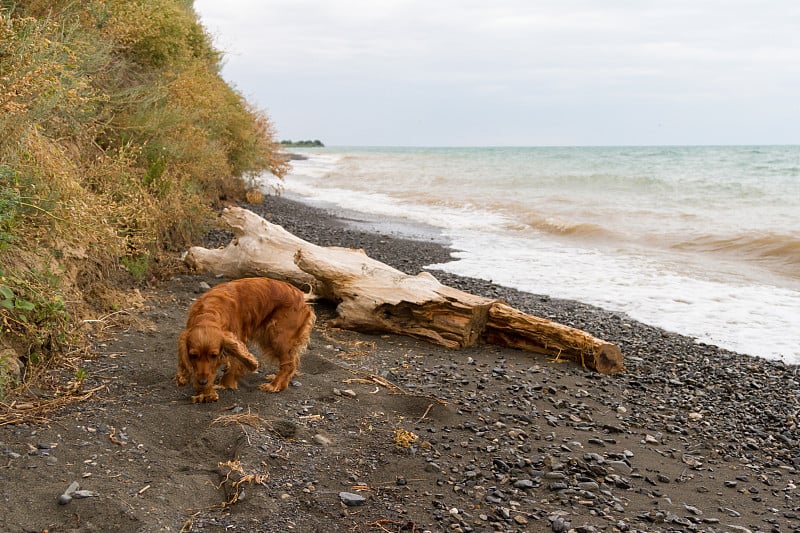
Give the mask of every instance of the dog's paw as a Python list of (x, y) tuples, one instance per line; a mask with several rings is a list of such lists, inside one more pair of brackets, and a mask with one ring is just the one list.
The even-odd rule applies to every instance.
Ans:
[(281, 391), (287, 388), (288, 384), (282, 387), (274, 382), (270, 383), (265, 383), (261, 384), (258, 388), (263, 391), (276, 393)]
[(219, 397), (216, 391), (212, 389), (213, 390), (202, 392), (196, 395), (192, 396), (192, 403), (208, 403), (218, 401)]
[(189, 381), (189, 377), (186, 375), (180, 374), (176, 374), (175, 378), (174, 376), (174, 381), (178, 387), (182, 387), (188, 385)]

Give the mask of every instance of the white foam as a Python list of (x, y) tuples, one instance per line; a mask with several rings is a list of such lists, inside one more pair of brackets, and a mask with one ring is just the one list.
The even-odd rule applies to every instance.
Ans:
[(737, 285), (693, 278), (663, 269), (663, 264), (657, 264), (644, 257), (616, 256), (598, 250), (574, 248), (561, 245), (554, 241), (529, 240), (471, 232), (452, 235), (456, 261), (429, 267), (465, 276), (491, 279), (495, 283), (529, 292), (576, 300), (624, 313), (636, 320), (690, 336), (702, 341), (735, 351), (773, 359), (781, 359), (788, 363), (800, 363), (800, 294), (794, 291), (766, 285)]
[[(545, 210), (558, 203), (559, 210), (549, 216), (562, 214), (569, 223), (585, 222), (574, 217), (586, 211), (619, 234), (626, 235), (632, 227), (650, 237), (652, 227), (677, 225), (684, 233), (699, 225), (695, 216), (667, 207), (663, 213), (644, 212), (637, 192), (632, 196), (589, 173), (573, 188), (560, 189), (559, 181), (575, 181), (563, 166), (572, 159), (555, 157), (548, 160), (553, 183), (544, 190), (516, 178), (516, 171), (524, 178), (532, 162), (526, 155), (514, 165), (481, 168), (484, 154), (434, 152), (435, 159), (426, 151), (409, 150), (398, 158), (399, 150), (373, 150), (309, 155), (309, 159), (292, 162), (293, 169), (283, 184), (287, 193), (313, 203), (371, 215), (372, 219), (392, 218), (439, 227), (452, 242), (455, 261), (433, 267), (457, 274), (486, 279), (525, 291), (581, 301), (628, 314), (631, 318), (739, 352), (800, 364), (800, 293), (795, 280), (773, 280), (743, 260), (677, 253), (675, 249), (640, 246), (636, 241), (576, 239), (540, 231), (525, 222), (530, 216), (547, 217)], [(690, 170), (703, 177), (707, 157), (698, 158), (697, 169), (679, 157), (673, 173), (677, 189)], [(718, 224), (728, 211), (713, 203), (707, 210), (720, 215), (704, 224)], [(515, 213), (497, 208), (496, 202), (517, 201), (520, 207)], [(590, 149), (585, 153), (569, 152), (561, 155), (587, 157), (587, 163), (596, 164)], [(632, 158), (630, 175), (636, 177), (642, 159)], [(696, 191), (689, 196), (702, 204), (709, 197)], [(559, 192), (564, 202), (553, 202), (547, 190)], [(665, 194), (649, 192), (648, 201), (663, 199)], [(761, 217), (742, 216), (742, 224)], [(593, 194), (581, 201), (591, 184)], [(741, 216), (742, 209), (727, 208)], [(647, 179), (641, 186), (653, 186)]]
[(499, 228), (511, 223), (507, 218), (497, 213), (471, 206), (459, 207), (436, 206), (408, 203), (385, 194), (367, 192), (323, 186), (319, 181), (309, 182), (297, 179), (286, 179), (285, 191), (318, 204), (329, 205), (348, 210), (385, 217), (392, 217), (449, 229), (465, 229), (483, 227)]
[(323, 154), (317, 153), (306, 155), (307, 159), (299, 159), (291, 161), (292, 173), (296, 175), (301, 175), (313, 178), (324, 178), (337, 168), (344, 156), (340, 154)]

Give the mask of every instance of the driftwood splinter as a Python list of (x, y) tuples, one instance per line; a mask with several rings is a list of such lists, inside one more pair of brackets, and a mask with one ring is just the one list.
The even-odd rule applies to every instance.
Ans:
[(335, 326), (365, 332), (387, 332), (412, 336), (451, 348), (472, 346), (483, 342), (547, 355), (560, 360), (571, 360), (602, 373), (624, 372), (621, 352), (617, 346), (597, 338), (584, 331), (524, 313), (499, 300), (473, 295), (442, 284), (431, 273), (407, 274), (369, 257), (361, 250), (337, 247), (321, 247), (299, 238), (245, 209), (233, 207), (223, 211), (222, 219), (234, 230), (234, 240), (222, 249), (191, 248), (184, 259), (187, 264), (198, 271), (208, 271), (234, 278), (249, 276), (264, 276), (284, 280), (301, 287), (310, 288), (314, 296), (337, 303)]

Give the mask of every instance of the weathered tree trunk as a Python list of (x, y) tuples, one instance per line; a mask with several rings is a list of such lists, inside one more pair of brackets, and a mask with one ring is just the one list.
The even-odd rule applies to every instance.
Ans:
[(486, 342), (554, 356), (557, 359), (563, 356), (602, 373), (615, 373), (623, 370), (621, 350), (615, 345), (596, 338), (584, 331), (524, 313), (501, 302), (495, 302), (490, 309), (489, 317), (484, 334)]
[(411, 276), (369, 257), (361, 250), (316, 247), (298, 250), (294, 261), (302, 271), (311, 275), (324, 285), (321, 290), (336, 297), (338, 318), (332, 322), (338, 327), (363, 331), (384, 331), (415, 336), (452, 348), (458, 348), (475, 344), (483, 331), (493, 300), (469, 294), (441, 284), (431, 274), (424, 272)]
[(362, 250), (334, 247), (321, 247), (303, 240), (241, 208), (229, 208), (224, 211), (223, 218), (234, 230), (235, 238), (226, 248), (217, 250), (194, 247), (189, 250), (185, 259), (190, 266), (235, 278), (247, 276), (266, 276), (285, 280), (299, 286), (309, 286), (317, 296), (337, 302), (337, 317), (333, 322), (337, 327), (372, 332), (389, 332), (417, 337), (451, 348), (461, 348), (483, 342), (512, 347), (574, 361), (603, 373), (612, 373), (624, 370), (621, 351), (615, 345), (598, 339), (583, 331), (523, 313), (500, 301), (470, 294), (439, 283), (431, 274), (424, 272), (411, 276), (369, 257)]
[(215, 249), (208, 249), (201, 247), (191, 247), (184, 258), (185, 263), (190, 267), (199, 271), (208, 271), (231, 278), (252, 277), (268, 277), (289, 282), (304, 289), (311, 288), (313, 293), (323, 298), (332, 298), (333, 295), (321, 292), (321, 286), (313, 276), (300, 270), (294, 262), (295, 253), (301, 249), (322, 248), (295, 236), (280, 226), (268, 222), (251, 211), (236, 207), (224, 209), (222, 219), (233, 230), (234, 238), (225, 248)]

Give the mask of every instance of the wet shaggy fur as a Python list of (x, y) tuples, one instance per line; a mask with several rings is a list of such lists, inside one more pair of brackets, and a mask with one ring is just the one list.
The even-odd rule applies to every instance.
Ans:
[[(302, 292), (288, 283), (267, 278), (245, 278), (217, 285), (198, 298), (190, 308), (186, 326), (178, 339), (178, 364), (175, 381), (178, 386), (185, 386), (192, 380), (196, 394), (192, 398), (193, 403), (218, 401), (217, 389), (237, 389), (241, 377), (258, 369), (259, 361), (246, 346), (250, 341), (259, 347), (263, 355), (275, 361), (280, 369), (271, 381), (261, 384), (259, 389), (270, 392), (279, 392), (287, 388), (298, 367), (300, 356), (307, 346), (315, 317)], [(216, 376), (222, 367), (224, 372), (216, 384)]]

